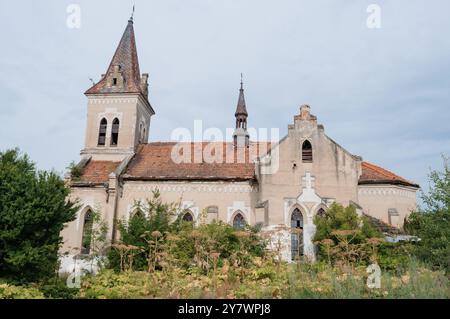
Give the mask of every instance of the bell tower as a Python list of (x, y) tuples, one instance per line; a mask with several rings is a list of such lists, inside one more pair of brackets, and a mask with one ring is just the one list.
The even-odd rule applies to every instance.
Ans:
[(100, 81), (84, 92), (88, 99), (88, 107), (85, 146), (80, 155), (90, 155), (94, 159), (119, 161), (135, 152), (136, 148), (139, 144), (148, 142), (150, 119), (155, 113), (148, 99), (148, 74), (140, 74), (132, 16), (128, 22), (122, 37), (106, 72), (101, 77)]

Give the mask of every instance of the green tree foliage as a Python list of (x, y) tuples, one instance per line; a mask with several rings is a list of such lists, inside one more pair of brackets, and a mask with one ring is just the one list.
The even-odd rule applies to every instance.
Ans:
[(449, 159), (444, 157), (444, 169), (442, 172), (436, 171), (432, 171), (429, 176), (430, 184), (430, 190), (428, 195), (424, 194), (422, 196), (425, 208), (411, 214), (405, 224), (405, 230), (421, 239), (415, 246), (414, 252), (418, 258), (430, 264), (436, 269), (440, 268), (450, 272), (450, 174)]
[(37, 281), (53, 275), (57, 267), (58, 251), (62, 239), (60, 235), (65, 223), (74, 220), (78, 208), (75, 203), (66, 200), (70, 190), (64, 185), (64, 181), (53, 172), (37, 171), (34, 165), (26, 155), (22, 155), (16, 149), (0, 152), (0, 277), (15, 282)]
[(343, 207), (341, 204), (333, 203), (329, 209), (322, 215), (316, 215), (314, 222), (317, 227), (314, 241), (318, 244), (319, 252), (319, 258), (328, 261), (329, 263), (354, 264), (368, 261), (376, 253), (375, 249), (379, 244), (380, 241), (376, 240), (369, 241), (369, 239), (381, 237), (380, 235), (368, 222), (365, 218), (359, 217), (354, 206)]

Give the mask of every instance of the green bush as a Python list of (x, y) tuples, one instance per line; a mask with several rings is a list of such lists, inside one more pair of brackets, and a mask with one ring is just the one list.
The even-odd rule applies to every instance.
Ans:
[(55, 299), (73, 299), (78, 295), (79, 289), (75, 288), (69, 288), (64, 280), (59, 280), (56, 282), (54, 282), (43, 284), (39, 287), (39, 289), (43, 294), (46, 298)]
[(377, 261), (382, 270), (390, 271), (395, 272), (400, 274), (406, 271), (406, 269), (411, 261), (413, 248), (413, 244), (408, 242), (404, 242), (394, 243), (384, 242), (379, 245), (378, 250), (378, 256)]
[(444, 158), (444, 172), (432, 171), (429, 177), (431, 184), (430, 191), (428, 195), (423, 194), (422, 197), (426, 207), (421, 211), (412, 213), (407, 220), (405, 224), (405, 230), (411, 234), (417, 236), (421, 239), (414, 247), (414, 254), (423, 261), (430, 264), (435, 269), (443, 269), (450, 274), (450, 170), (448, 158)]
[(45, 297), (43, 293), (36, 288), (30, 287), (15, 286), (7, 284), (1, 284), (0, 282), (0, 299), (44, 299)]
[(360, 218), (356, 212), (356, 208), (352, 205), (345, 207), (337, 203), (333, 203), (328, 210), (326, 210), (324, 215), (315, 215), (314, 222), (317, 228), (314, 240), (318, 247), (318, 254), (319, 260), (327, 261), (332, 264), (339, 263), (356, 265), (360, 263), (367, 264), (370, 260), (375, 258), (376, 252), (376, 247), (382, 240), (375, 240), (382, 235), (374, 229), (365, 218)]

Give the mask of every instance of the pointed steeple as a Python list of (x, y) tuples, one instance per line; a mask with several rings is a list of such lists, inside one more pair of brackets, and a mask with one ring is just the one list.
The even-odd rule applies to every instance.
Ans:
[(85, 94), (123, 93), (140, 93), (147, 97), (147, 85), (148, 74), (143, 74), (141, 78), (137, 53), (135, 35), (133, 25), (133, 16), (131, 16), (116, 50), (114, 55), (106, 72), (102, 77), (100, 81), (85, 92)]
[(241, 74), (240, 91), (238, 101), (236, 110), (235, 115), (236, 117), (241, 116), (243, 116), (248, 117), (248, 113), (247, 113), (245, 100), (244, 93), (243, 85), (242, 72)]
[(247, 131), (247, 122), (248, 114), (245, 101), (242, 76), (241, 72), (241, 79), (239, 96), (236, 110), (235, 114), (236, 122), (236, 127), (235, 131), (233, 135), (234, 143), (237, 146), (247, 146), (249, 143), (249, 135)]

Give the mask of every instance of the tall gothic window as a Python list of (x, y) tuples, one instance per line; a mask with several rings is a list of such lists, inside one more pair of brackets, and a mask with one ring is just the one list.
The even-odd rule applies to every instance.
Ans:
[(300, 211), (297, 207), (292, 213), (291, 218), (291, 259), (296, 260), (299, 256), (303, 255), (303, 216)]
[(117, 146), (118, 142), (119, 132), (119, 121), (116, 117), (113, 121), (112, 125), (111, 138), (111, 146)]
[(103, 118), (100, 123), (98, 141), (98, 145), (100, 146), (104, 146), (106, 141), (107, 119)]
[(234, 218), (233, 221), (233, 228), (235, 228), (237, 230), (245, 228), (246, 224), (246, 222), (242, 214), (241, 213), (237, 213)]
[(82, 239), (81, 252), (83, 254), (89, 254), (90, 252), (91, 246), (91, 242), (93, 223), (93, 215), (91, 210), (89, 210), (84, 214), (83, 227)]
[(302, 161), (305, 162), (312, 162), (313, 160), (312, 150), (312, 146), (310, 142), (307, 140), (305, 140), (302, 145)]

